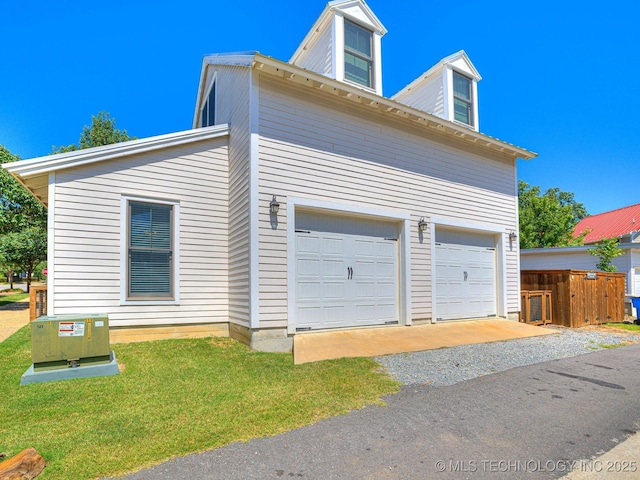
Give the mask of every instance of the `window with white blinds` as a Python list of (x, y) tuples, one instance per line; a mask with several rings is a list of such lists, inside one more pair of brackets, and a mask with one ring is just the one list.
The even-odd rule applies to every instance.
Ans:
[(151, 298), (173, 299), (174, 295), (173, 280), (173, 205), (151, 203), (135, 201), (128, 201), (128, 298), (142, 299)]

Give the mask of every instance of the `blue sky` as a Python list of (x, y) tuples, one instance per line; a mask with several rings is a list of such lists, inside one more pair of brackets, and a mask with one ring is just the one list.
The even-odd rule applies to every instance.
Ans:
[[(391, 96), (442, 58), (464, 48), (483, 78), (479, 85), (480, 131), (540, 154), (535, 160), (518, 162), (518, 177), (530, 184), (569, 191), (594, 214), (640, 202), (640, 97), (638, 91), (640, 32), (640, 1), (494, 1), (368, 0), (368, 4), (389, 31), (382, 41), (384, 95)], [(117, 126), (138, 138), (190, 129), (202, 57), (208, 53), (254, 50), (287, 62), (327, 2), (320, 0), (241, 1), (197, 0), (111, 0), (107, 2), (89, 2), (73, 0), (16, 2), (0, 0), (1, 37), (0, 50), (0, 143), (23, 159), (49, 154), (54, 145), (76, 144), (82, 128), (102, 109), (117, 119)]]

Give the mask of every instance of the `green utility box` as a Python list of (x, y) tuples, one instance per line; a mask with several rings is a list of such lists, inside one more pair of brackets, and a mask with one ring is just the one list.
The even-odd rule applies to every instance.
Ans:
[(42, 316), (31, 322), (31, 343), (33, 367), (33, 371), (55, 370), (64, 368), (104, 364), (111, 362), (109, 339), (108, 315), (74, 315)]

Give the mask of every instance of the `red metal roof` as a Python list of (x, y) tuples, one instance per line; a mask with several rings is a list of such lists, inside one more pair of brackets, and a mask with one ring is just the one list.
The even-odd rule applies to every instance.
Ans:
[(605, 238), (618, 237), (640, 229), (640, 204), (634, 205), (599, 214), (587, 217), (582, 220), (576, 225), (573, 235), (577, 237), (586, 230), (590, 231), (583, 240), (585, 244), (595, 243)]

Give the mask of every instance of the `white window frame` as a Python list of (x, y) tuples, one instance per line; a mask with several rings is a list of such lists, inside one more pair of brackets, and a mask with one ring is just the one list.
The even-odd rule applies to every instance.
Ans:
[[(355, 85), (373, 90), (376, 90), (377, 75), (376, 74), (376, 45), (375, 32), (357, 22), (351, 20), (343, 17), (343, 60), (342, 58), (344, 76), (344, 80)], [(346, 54), (347, 52), (352, 55), (370, 62), (369, 81), (368, 85), (346, 78)], [(356, 27), (369, 33), (370, 37), (370, 56), (367, 56), (360, 52), (347, 47), (346, 42), (346, 26), (348, 23)]]
[[(180, 244), (179, 240), (180, 224), (180, 204), (177, 200), (162, 199), (150, 197), (143, 197), (132, 195), (123, 195), (121, 198), (121, 218), (120, 241), (121, 248), (120, 257), (120, 305), (178, 305), (180, 302)], [(130, 228), (129, 215), (129, 202), (138, 202), (165, 205), (171, 206), (173, 214), (172, 219), (172, 282), (173, 298), (158, 298), (156, 299), (147, 297), (142, 299), (130, 298), (128, 294), (129, 272), (129, 259), (128, 261)]]
[[(464, 125), (471, 127), (475, 127), (476, 121), (475, 95), (474, 88), (474, 80), (469, 76), (455, 70), (452, 70), (452, 115), (455, 122)], [(455, 102), (457, 99), (469, 105), (469, 110), (470, 122), (468, 123), (455, 119)], [(455, 86), (455, 81), (456, 75), (466, 79), (469, 83), (470, 100), (461, 97), (456, 95)]]

